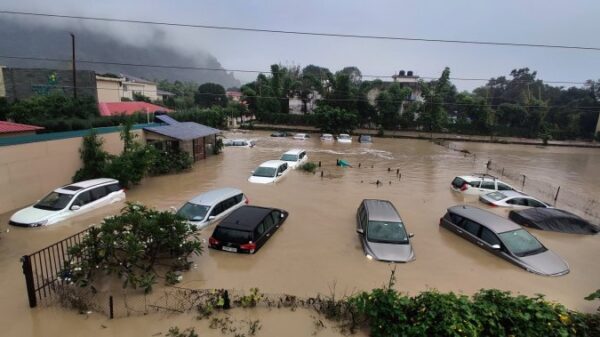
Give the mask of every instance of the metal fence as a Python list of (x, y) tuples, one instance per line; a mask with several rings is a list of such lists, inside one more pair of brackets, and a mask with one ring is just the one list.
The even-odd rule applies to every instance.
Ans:
[(64, 267), (65, 261), (69, 260), (68, 252), (69, 248), (81, 242), (84, 235), (90, 228), (84, 230), (29, 255), (25, 255), (21, 258), (23, 273), (24, 273), (27, 292), (30, 308), (37, 307), (38, 302), (51, 297), (56, 293), (58, 286), (63, 284), (63, 280), (59, 278), (59, 273)]

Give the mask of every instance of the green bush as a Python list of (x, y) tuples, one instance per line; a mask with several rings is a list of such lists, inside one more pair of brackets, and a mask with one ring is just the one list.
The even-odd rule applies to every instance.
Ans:
[(149, 166), (149, 173), (153, 175), (159, 175), (180, 172), (192, 168), (193, 160), (187, 152), (179, 151), (172, 152), (168, 151), (160, 151), (151, 146), (147, 146), (153, 160)]
[(158, 266), (164, 267), (170, 272), (186, 270), (191, 266), (190, 256), (194, 254), (199, 255), (202, 250), (199, 232), (196, 226), (189, 223), (184, 219), (168, 211), (157, 211), (139, 204), (128, 203), (119, 216), (106, 217), (99, 227), (92, 227), (86, 234), (82, 241), (69, 248), (69, 260), (65, 264), (65, 268), (59, 273), (59, 277), (68, 283), (74, 283), (82, 287), (92, 286), (97, 275), (109, 274), (117, 275), (123, 282), (123, 287), (141, 288), (147, 294), (156, 282), (158, 275)]
[(300, 166), (300, 167), (302, 170), (307, 172), (314, 173), (316, 170), (318, 166), (316, 163), (312, 162), (307, 162)]

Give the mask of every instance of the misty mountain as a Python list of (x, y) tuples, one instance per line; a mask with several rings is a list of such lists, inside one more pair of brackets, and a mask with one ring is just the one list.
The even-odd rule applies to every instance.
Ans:
[[(73, 32), (76, 37), (76, 55), (78, 60), (112, 62), (132, 64), (167, 65), (202, 67), (222, 69), (221, 65), (215, 57), (207, 53), (188, 55), (170, 46), (159, 29), (150, 28), (150, 37), (138, 43), (130, 43), (134, 30), (124, 27), (120, 30), (103, 31), (88, 25), (55, 26), (30, 23), (26, 20), (20, 21), (6, 20), (0, 16), (0, 56), (18, 56), (59, 59), (71, 59), (71, 39), (69, 33)], [(98, 73), (122, 73), (151, 80), (192, 81), (199, 83), (212, 82), (228, 87), (240, 87), (240, 82), (232, 74), (222, 71), (180, 69), (82, 63), (77, 62), (78, 69), (94, 70)], [(9, 67), (70, 69), (70, 62), (28, 60), (4, 58), (0, 57), (0, 64)], [(130, 27), (140, 29), (149, 30), (143, 27)]]

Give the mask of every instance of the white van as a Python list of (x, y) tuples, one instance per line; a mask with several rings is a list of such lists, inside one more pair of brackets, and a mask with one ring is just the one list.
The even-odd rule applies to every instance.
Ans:
[(16, 212), (9, 220), (10, 225), (25, 227), (36, 227), (50, 225), (87, 212), (125, 199), (125, 192), (116, 179), (100, 178), (79, 182), (61, 187), (55, 190), (33, 205)]
[(233, 188), (220, 188), (196, 196), (187, 202), (176, 213), (198, 227), (198, 229), (202, 229), (206, 227), (227, 215), (237, 208), (249, 203), (249, 200), (241, 190)]

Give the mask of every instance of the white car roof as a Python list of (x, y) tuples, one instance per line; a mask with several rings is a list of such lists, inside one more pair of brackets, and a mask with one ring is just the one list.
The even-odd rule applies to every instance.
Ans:
[(301, 153), (305, 151), (306, 150), (300, 149), (291, 149), (284, 153), (285, 154), (299, 155)]
[(322, 136), (327, 137), (333, 137), (333, 135), (329, 133), (325, 133), (323, 134), (322, 135)]
[(270, 160), (268, 161), (264, 162), (258, 166), (261, 167), (268, 167), (277, 168), (281, 165), (284, 164), (288, 163), (287, 162), (280, 160)]
[(295, 136), (304, 136), (307, 134), (305, 133), (296, 133)]
[(340, 137), (343, 137), (341, 136), (346, 137), (350, 137), (350, 135), (348, 134), (339, 134)]
[(460, 178), (466, 181), (478, 181), (482, 180), (487, 181), (498, 181), (504, 183), (504, 182), (497, 178), (490, 176), (483, 176), (468, 175), (464, 176), (458, 176), (458, 178)]
[(211, 206), (223, 200), (234, 196), (243, 193), (241, 190), (235, 188), (225, 187), (227, 188), (222, 188), (209, 191), (198, 195), (192, 198), (189, 202), (195, 204), (209, 206)]
[(54, 190), (57, 192), (67, 194), (75, 194), (84, 189), (92, 187), (98, 185), (109, 183), (118, 183), (118, 180), (113, 179), (109, 178), (97, 178), (99, 179), (94, 179), (82, 181), (75, 183), (63, 186)]

